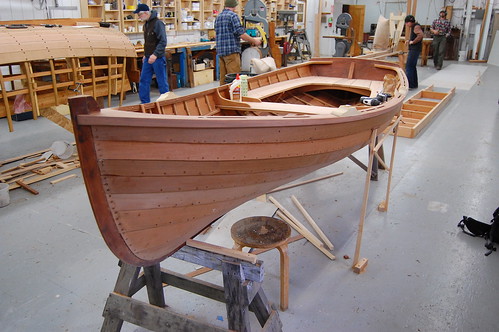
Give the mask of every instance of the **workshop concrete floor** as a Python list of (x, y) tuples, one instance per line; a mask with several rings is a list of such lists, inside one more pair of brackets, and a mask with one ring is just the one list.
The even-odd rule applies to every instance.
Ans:
[[(388, 212), (379, 212), (376, 207), (384, 198), (388, 173), (381, 172), (379, 182), (372, 181), (360, 256), (367, 258), (369, 263), (365, 272), (359, 275), (352, 272), (351, 265), (354, 254), (366, 172), (347, 159), (308, 175), (306, 179), (343, 171), (340, 176), (278, 192), (273, 195), (303, 221), (301, 214), (294, 208), (290, 195), (297, 197), (335, 245), (333, 262), (304, 239), (290, 244), (290, 283), (289, 310), (279, 313), (285, 331), (499, 331), (499, 251), (485, 258), (484, 239), (466, 236), (455, 226), (464, 214), (488, 222), (499, 203), (499, 136), (498, 87), (499, 67), (447, 61), (443, 70), (437, 71), (432, 67), (418, 67), (421, 89), (435, 82), (436, 91), (445, 91), (456, 85), (456, 94), (447, 106), (416, 139), (398, 138), (393, 178)], [(117, 260), (106, 246), (97, 228), (88, 200), (80, 170), (75, 170), (76, 177), (53, 185), (46, 181), (31, 185), (41, 193), (35, 196), (21, 189), (10, 191), (11, 204), (0, 209), (0, 331), (99, 331), (103, 320), (102, 313), (107, 296), (114, 286), (118, 272)], [(44, 118), (14, 123), (15, 131), (9, 134), (5, 118), (0, 120), (0, 160), (47, 148), (56, 140), (74, 140), (71, 134)], [(172, 309), (221, 327), (227, 327), (225, 305), (168, 287), (165, 291), (167, 304)], [(270, 301), (279, 303), (279, 261), (277, 251), (273, 250), (259, 256), (264, 263), (266, 273), (263, 287)], [(231, 212), (226, 219), (233, 221), (247, 216), (274, 213), (270, 203), (251, 201)], [(229, 230), (222, 220), (205, 237), (213, 242), (230, 244)], [(163, 262), (162, 266), (182, 273), (194, 270), (195, 266), (170, 258)], [(209, 272), (200, 278), (221, 284), (220, 272)], [(354, 156), (366, 162), (368, 149), (361, 149)], [(137, 326), (125, 324), (122, 331), (144, 331)], [(136, 103), (137, 95), (129, 95), (126, 103)], [(175, 94), (187, 94), (196, 90), (178, 89)], [(384, 153), (389, 154), (391, 143), (390, 137)], [(145, 293), (141, 291), (136, 298), (146, 299)], [(253, 330), (259, 330), (253, 319)]]

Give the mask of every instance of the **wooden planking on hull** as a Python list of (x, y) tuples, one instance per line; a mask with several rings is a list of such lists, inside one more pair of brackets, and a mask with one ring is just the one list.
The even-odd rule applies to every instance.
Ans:
[[(272, 89), (271, 84), (276, 83), (275, 91), (282, 91), (286, 81), (295, 79), (310, 83), (311, 76), (326, 75), (337, 77), (345, 84), (357, 84), (343, 87), (344, 96), (335, 96), (338, 86), (317, 92), (312, 88), (303, 86), (293, 90), (292, 96), (283, 96), (281, 105), (272, 94), (263, 102), (256, 98), (236, 102), (228, 99), (228, 86), (223, 86), (192, 95), (148, 104), (100, 110), (91, 98), (80, 97), (71, 99), (71, 109), (80, 155), (85, 155), (82, 168), (89, 195), (100, 230), (109, 247), (121, 259), (134, 265), (150, 265), (160, 261), (171, 254), (212, 222), (235, 207), (272, 189), (346, 157), (369, 143), (374, 130), (386, 128), (395, 114), (399, 113), (407, 88), (407, 81), (400, 68), (376, 61), (347, 59), (310, 62), (250, 78), (249, 85), (256, 89)], [(323, 108), (346, 98), (356, 98), (354, 94), (377, 92), (387, 74), (397, 77), (393, 98), (376, 107), (363, 107), (362, 111), (350, 116), (316, 115), (256, 115), (255, 107), (286, 110), (285, 101), (295, 101), (287, 108)], [(371, 65), (375, 82), (370, 82), (365, 71)]]

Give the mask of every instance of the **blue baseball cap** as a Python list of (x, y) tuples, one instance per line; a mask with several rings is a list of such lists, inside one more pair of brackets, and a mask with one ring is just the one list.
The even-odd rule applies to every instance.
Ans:
[(149, 7), (146, 4), (140, 3), (137, 7), (135, 11), (132, 13), (137, 14), (140, 12), (143, 12), (150, 11)]

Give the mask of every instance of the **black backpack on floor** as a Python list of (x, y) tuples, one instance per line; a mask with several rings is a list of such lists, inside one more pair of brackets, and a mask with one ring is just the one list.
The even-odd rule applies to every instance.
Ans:
[(496, 251), (496, 246), (495, 248), (494, 243), (499, 244), (499, 207), (493, 212), (493, 218), (490, 224), (484, 223), (470, 217), (464, 216), (462, 220), (458, 223), (458, 227), (462, 229), (464, 233), (474, 237), (482, 237), (487, 240), (485, 246), (489, 251), (485, 253), (486, 256), (490, 255), (492, 251)]

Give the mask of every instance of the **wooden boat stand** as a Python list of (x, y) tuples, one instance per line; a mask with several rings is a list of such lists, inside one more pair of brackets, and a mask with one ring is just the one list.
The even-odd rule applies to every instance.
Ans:
[[(377, 181), (378, 179), (378, 170), (381, 169), (385, 169), (383, 165), (379, 163), (377, 158), (373, 159), (373, 164), (371, 172), (371, 177), (370, 177), (372, 181)], [(368, 170), (368, 166), (363, 163), (353, 155), (351, 155), (347, 157), (356, 164), (367, 172)], [(381, 145), (378, 151), (379, 158), (383, 161), (384, 161), (384, 153), (383, 146)], [(376, 144), (378, 143), (378, 137), (376, 137), (375, 145)], [(371, 149), (369, 146), (369, 150)]]
[[(377, 129), (372, 131), (369, 147), (369, 160), (367, 168), (363, 199), (357, 235), (357, 240), (353, 263), (353, 271), (356, 273), (362, 273), (367, 266), (368, 260), (365, 258), (360, 259), (360, 250), (364, 223), (366, 214), (368, 197), (369, 197), (370, 182), (372, 178), (373, 165), (375, 160), (380, 163), (383, 168), (389, 171), (386, 194), (385, 200), (378, 205), (378, 211), (386, 212), (388, 207), (389, 198), (392, 175), (394, 158), (399, 126), (402, 116), (400, 112), (378, 141), (378, 136)], [(384, 140), (388, 137), (391, 132), (393, 132), (393, 141), (390, 161), (390, 165), (386, 165), (383, 159), (380, 155)]]
[[(104, 320), (101, 331), (120, 331), (124, 321), (155, 331), (196, 331), (205, 332), (233, 330), (247, 332), (251, 331), (249, 316), (249, 311), (253, 312), (262, 327), (262, 331), (282, 331), (282, 324), (276, 310), (272, 310), (261, 286), (263, 279), (263, 262), (256, 259), (254, 255), (249, 259), (242, 257), (241, 252), (229, 249), (212, 246), (214, 250), (205, 250), (212, 245), (204, 244), (202, 249), (189, 243), (175, 253), (172, 257), (220, 271), (223, 273), (223, 287), (161, 268), (159, 263), (148, 267), (137, 267), (126, 263), (120, 262), (121, 267), (114, 290), (108, 297), (103, 314)], [(191, 315), (178, 314), (166, 307), (163, 290), (163, 284), (167, 284), (211, 299), (226, 303), (228, 325), (228, 329), (215, 326), (193, 319)], [(147, 289), (149, 303), (132, 298), (144, 285)], [(142, 268), (144, 273), (139, 273)]]

